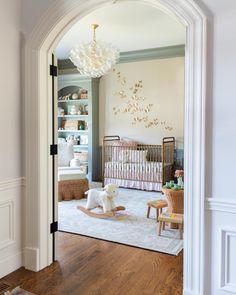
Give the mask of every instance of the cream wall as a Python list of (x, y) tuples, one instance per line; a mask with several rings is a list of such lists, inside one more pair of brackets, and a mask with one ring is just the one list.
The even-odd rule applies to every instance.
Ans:
[[(183, 148), (184, 120), (184, 57), (179, 57), (175, 58), (163, 59), (117, 64), (115, 70), (100, 79), (100, 91), (99, 95), (100, 103), (100, 143), (104, 135), (118, 135), (131, 138), (145, 144), (160, 144), (163, 137), (173, 136), (177, 139), (178, 147)], [(142, 79), (144, 85), (137, 94), (146, 98), (140, 105), (154, 104), (149, 113), (141, 112), (137, 112), (135, 116), (128, 113), (119, 113), (115, 116), (113, 108), (122, 108), (126, 105), (125, 103), (133, 94), (133, 90), (129, 90), (134, 84)], [(138, 115), (147, 116), (151, 119), (158, 117), (160, 124), (146, 129), (146, 124), (142, 121), (132, 126), (133, 118)], [(117, 72), (120, 72), (126, 80), (125, 86), (121, 84), (118, 79)], [(123, 98), (114, 94), (124, 90), (128, 98)], [(172, 130), (164, 129), (169, 126)], [(160, 123), (165, 122), (165, 124)]]
[(23, 214), (23, 192), (22, 187), (23, 183), (22, 174), (23, 131), (23, 127), (21, 123), (23, 119), (22, 108), (20, 60), (21, 54), (20, 46), (21, 44), (20, 19), (21, 9), (21, 1), (17, 0), (0, 0), (0, 36), (1, 40), (0, 57), (0, 108), (1, 112), (0, 119), (1, 132), (0, 147), (0, 277), (9, 273), (22, 266), (23, 246), (22, 218)]
[(1, 39), (0, 58), (0, 87), (1, 91), (0, 96), (0, 107), (1, 111), (0, 120), (0, 125), (2, 130), (1, 134), (0, 157), (0, 180), (2, 179), (20, 177), (22, 172), (21, 171), (22, 150), (21, 141), (22, 136), (21, 115), (22, 105), (21, 94), (20, 59), (20, 45), (21, 41), (20, 24), (20, 12), (21, 10), (20, 1), (16, 0), (0, 0), (0, 35)]

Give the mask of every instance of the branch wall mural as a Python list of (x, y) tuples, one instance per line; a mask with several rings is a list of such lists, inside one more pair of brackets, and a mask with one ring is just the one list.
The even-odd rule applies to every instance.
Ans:
[(123, 107), (118, 107), (114, 106), (113, 111), (114, 115), (123, 114), (131, 116), (132, 120), (132, 125), (144, 124), (146, 128), (156, 127), (160, 127), (166, 129), (164, 130), (172, 131), (173, 127), (169, 125), (166, 121), (161, 121), (158, 117), (153, 115), (153, 104), (148, 102), (148, 98), (141, 95), (143, 87), (144, 87), (142, 79), (134, 83), (134, 85), (128, 85), (126, 77), (123, 76), (120, 71), (113, 69), (113, 73), (116, 77), (117, 82), (118, 82), (121, 89), (120, 91), (114, 93), (114, 97), (115, 96), (122, 101)]

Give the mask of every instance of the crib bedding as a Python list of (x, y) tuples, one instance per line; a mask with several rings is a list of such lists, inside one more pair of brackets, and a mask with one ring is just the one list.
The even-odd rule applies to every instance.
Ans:
[(162, 180), (162, 163), (160, 162), (154, 162), (134, 163), (112, 162), (106, 162), (105, 165), (105, 172), (104, 176), (106, 177), (113, 178), (130, 179), (135, 180), (150, 181), (161, 182)]
[(136, 189), (150, 191), (155, 191), (160, 192), (162, 187), (162, 183), (158, 182), (143, 181), (137, 180), (138, 181), (126, 179), (110, 178), (104, 178), (104, 185), (112, 183), (115, 184), (120, 187)]
[[(162, 177), (162, 162), (146, 162), (140, 163), (135, 163), (113, 162), (106, 162), (105, 164), (104, 179), (105, 183), (114, 183), (120, 186), (140, 189), (151, 190), (155, 190), (159, 191), (161, 189)], [(171, 164), (165, 164), (165, 166), (171, 166)]]

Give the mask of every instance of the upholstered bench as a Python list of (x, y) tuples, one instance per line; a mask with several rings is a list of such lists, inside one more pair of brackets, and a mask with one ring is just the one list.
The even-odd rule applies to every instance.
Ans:
[(83, 171), (77, 169), (75, 170), (59, 169), (58, 172), (58, 201), (67, 200), (77, 199), (81, 199), (85, 197), (84, 193), (89, 190), (89, 186), (88, 179), (86, 178), (86, 174), (82, 172)]

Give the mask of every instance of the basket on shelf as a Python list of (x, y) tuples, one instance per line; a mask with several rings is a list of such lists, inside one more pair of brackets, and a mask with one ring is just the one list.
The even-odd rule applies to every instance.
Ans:
[(78, 120), (63, 120), (62, 123), (62, 128), (64, 128), (66, 130), (78, 130), (79, 125), (78, 124)]
[(65, 130), (79, 130), (81, 125), (85, 126), (84, 125), (84, 121), (78, 120), (66, 120), (66, 119), (62, 121), (62, 128)]
[(78, 152), (74, 153), (74, 157), (77, 158), (82, 162), (87, 162), (88, 160), (88, 152), (86, 151), (80, 151), (82, 152)]

